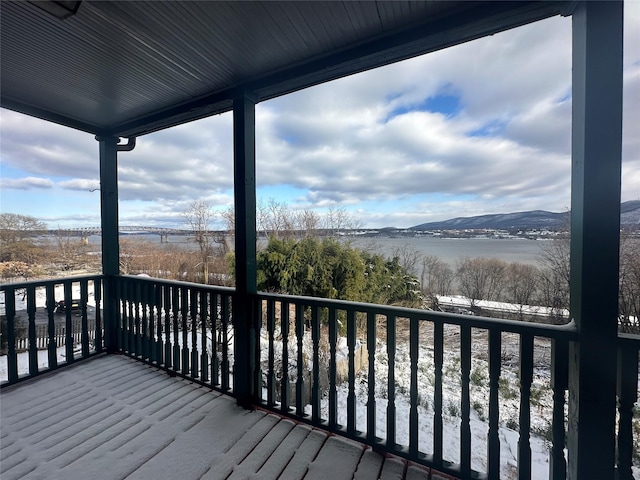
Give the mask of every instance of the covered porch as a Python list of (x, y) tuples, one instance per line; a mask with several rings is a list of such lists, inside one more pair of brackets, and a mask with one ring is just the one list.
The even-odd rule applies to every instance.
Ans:
[[(268, 478), (316, 478), (339, 456), (351, 478), (427, 478), (430, 468), (460, 478), (503, 478), (506, 439), (501, 435), (499, 401), (504, 349), (515, 348), (518, 416), (514, 475), (520, 479), (536, 478), (531, 451), (532, 419), (536, 414), (532, 391), (539, 362), (548, 362), (551, 418), (547, 467), (551, 479), (632, 478), (633, 408), (637, 400), (638, 338), (617, 334), (622, 98), (622, 2), (367, 2), (215, 3), (155, 2), (146, 5), (114, 2), (49, 2), (66, 20), (27, 2), (2, 2), (2, 107), (91, 133), (99, 143), (102, 229), (102, 275), (3, 286), (7, 324), (7, 380), (3, 385), (3, 475), (72, 476), (86, 471), (107, 472), (105, 478), (146, 478), (186, 464), (194, 478)], [(261, 101), (344, 76), (556, 15), (573, 16), (571, 323), (555, 326), (258, 292), (256, 284), (255, 105)], [(234, 150), (236, 287), (232, 289), (119, 275), (118, 156), (134, 148), (138, 136), (228, 110), (234, 115)], [(449, 454), (443, 374), (447, 371), (449, 348), (458, 353), (453, 368), (460, 376), (455, 455)], [(68, 301), (76, 284), (83, 298), (79, 333), (67, 311), (64, 341), (55, 336), (53, 305), (55, 284), (61, 285)], [(477, 367), (486, 375), (486, 417), (483, 462), (471, 455), (476, 441), (471, 401)], [(119, 424), (114, 417), (58, 420), (79, 405), (83, 415), (94, 407), (83, 404), (87, 396), (64, 397), (75, 388), (129, 417)], [(37, 295), (47, 298), (49, 350), (40, 363), (35, 323)], [(18, 293), (23, 291), (28, 319), (28, 351), (17, 351), (15, 329)], [(63, 409), (28, 417), (22, 407), (41, 410), (41, 389)], [(237, 32), (261, 38), (261, 51), (236, 49)], [(346, 337), (346, 375), (343, 383), (338, 377), (339, 335)], [(70, 434), (51, 450), (29, 450), (31, 428), (38, 444), (49, 445), (57, 435)], [(128, 55), (116, 61), (109, 51), (114, 38), (125, 39)], [(379, 401), (376, 369), (385, 358), (384, 402)], [(216, 50), (203, 51), (212, 30), (223, 31)], [(173, 429), (154, 436), (163, 416), (177, 418)], [(147, 393), (155, 389), (182, 398), (170, 404)], [(419, 391), (419, 377), (432, 377), (433, 391)], [(132, 397), (144, 397), (145, 410), (136, 410)], [(358, 403), (358, 392), (366, 382), (366, 405)], [(401, 365), (407, 365), (407, 385), (399, 383)], [(365, 344), (366, 367), (355, 368)], [(126, 429), (133, 443), (115, 440)], [(397, 358), (399, 344), (407, 345), (406, 357)], [(474, 353), (479, 344), (484, 353), (479, 364)], [(115, 461), (128, 451), (132, 461)], [(158, 417), (147, 417), (147, 408), (156, 409)]]
[(322, 479), (328, 476), (337, 479), (436, 479), (445, 477), (430, 476), (430, 470), (397, 457), (386, 456), (363, 445), (268, 412), (264, 409), (249, 411), (237, 406), (233, 398), (178, 377), (169, 378), (157, 369), (123, 355), (102, 355), (23, 385), (4, 390), (2, 395), (2, 477), (8, 479), (44, 478), (53, 479), (121, 479), (179, 478), (186, 479)]

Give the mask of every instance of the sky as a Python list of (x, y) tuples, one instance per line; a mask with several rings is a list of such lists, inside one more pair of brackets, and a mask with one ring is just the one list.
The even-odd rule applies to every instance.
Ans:
[[(451, 48), (300, 91), (256, 105), (256, 174), (258, 201), (283, 203), (291, 210), (312, 210), (323, 216), (331, 207), (345, 210), (357, 224), (365, 228), (406, 227), (450, 218), (533, 210), (564, 211), (570, 208), (571, 62), (571, 18), (556, 17)], [(183, 214), (194, 200), (207, 200), (218, 213), (233, 207), (232, 118), (230, 112), (140, 137), (134, 151), (119, 153), (119, 224), (187, 228)], [(100, 220), (98, 143), (93, 136), (0, 108), (0, 211), (34, 216), (52, 228), (99, 226)], [(625, 1), (622, 200), (640, 200), (640, 1)], [(224, 227), (221, 220), (211, 227)]]

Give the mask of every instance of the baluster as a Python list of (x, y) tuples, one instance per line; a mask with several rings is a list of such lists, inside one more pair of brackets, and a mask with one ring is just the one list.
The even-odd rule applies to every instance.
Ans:
[(527, 334), (522, 334), (520, 340), (520, 404), (519, 427), (520, 428), (518, 446), (518, 480), (531, 480), (531, 458), (530, 435), (530, 394), (533, 377), (533, 350), (534, 340), (532, 336)]
[(222, 384), (222, 389), (226, 391), (230, 389), (229, 384), (229, 374), (228, 343), (229, 309), (231, 298), (225, 294), (221, 294), (222, 310), (221, 308), (222, 319), (221, 317), (222, 325), (222, 343), (221, 347), (222, 351), (222, 362), (221, 366)]
[(127, 317), (126, 311), (125, 286), (125, 279), (119, 278), (115, 286), (116, 293), (118, 301), (117, 316), (117, 344), (119, 352), (124, 352), (125, 348), (125, 338), (124, 331), (126, 327)]
[(127, 279), (125, 284), (127, 315), (124, 336), (126, 343), (126, 350), (129, 355), (133, 355), (135, 348), (135, 324), (134, 307), (135, 285), (132, 279)]
[(94, 293), (95, 309), (95, 326), (94, 334), (95, 342), (95, 351), (100, 353), (103, 349), (103, 332), (101, 304), (102, 296), (102, 283), (101, 279), (94, 279), (93, 282)]
[(57, 346), (55, 334), (55, 292), (53, 283), (47, 283), (46, 288), (46, 305), (48, 320), (48, 343), (47, 347), (48, 353), (48, 364), (50, 369), (53, 369), (57, 367)]
[(290, 412), (290, 394), (289, 371), (288, 341), (289, 337), (290, 317), (289, 312), (290, 306), (288, 302), (282, 301), (281, 304), (281, 322), (282, 344), (282, 365), (281, 388), (281, 407), (284, 412)]
[(249, 355), (253, 354), (253, 364), (249, 363), (250, 370), (254, 373), (250, 377), (253, 381), (253, 391), (257, 402), (262, 401), (262, 390), (263, 376), (261, 356), (261, 331), (263, 327), (262, 317), (258, 314), (261, 308), (257, 296), (251, 296), (249, 300), (253, 305), (250, 311), (253, 319), (250, 323), (254, 326), (249, 331), (250, 340)]
[(355, 357), (356, 335), (356, 327), (355, 316), (356, 312), (350, 308), (347, 312), (347, 335), (348, 357), (348, 385), (347, 408), (347, 433), (354, 436), (356, 432), (356, 405), (355, 382)]
[(162, 305), (163, 297), (163, 285), (159, 284), (154, 284), (153, 291), (155, 302), (154, 304), (156, 313), (156, 355), (156, 361), (158, 365), (164, 365), (165, 363), (163, 356), (164, 349), (163, 332), (163, 309)]
[(336, 359), (337, 329), (337, 312), (334, 307), (330, 307), (328, 315), (328, 323), (329, 345), (330, 352), (329, 359), (329, 428), (334, 430), (337, 426), (337, 389), (336, 385), (337, 369)]
[(266, 316), (268, 339), (268, 361), (267, 384), (267, 405), (271, 407), (271, 406), (275, 405), (276, 391), (275, 359), (274, 350), (275, 313), (275, 301), (269, 298), (266, 302)]
[(617, 471), (619, 480), (633, 480), (632, 465), (634, 448), (633, 429), (632, 423), (633, 417), (633, 408), (638, 398), (638, 349), (630, 343), (622, 342), (618, 349), (618, 371), (617, 388), (619, 417), (618, 438), (618, 448)]
[(164, 297), (164, 312), (165, 326), (164, 333), (165, 351), (164, 355), (165, 361), (165, 368), (170, 369), (173, 367), (173, 361), (172, 354), (173, 350), (172, 341), (171, 325), (172, 309), (172, 290), (175, 288), (165, 284), (163, 289)]
[(124, 279), (122, 284), (123, 294), (123, 310), (122, 327), (123, 349), (125, 352), (130, 353), (132, 348), (131, 330), (132, 320), (132, 302), (131, 281), (127, 279)]
[(387, 387), (388, 391), (387, 416), (387, 437), (386, 441), (388, 449), (394, 449), (396, 445), (396, 418), (395, 395), (395, 367), (396, 345), (396, 317), (393, 315), (387, 315), (387, 343), (388, 365), (388, 383)]
[(367, 440), (372, 443), (376, 441), (376, 398), (375, 370), (376, 334), (376, 313), (370, 310), (367, 314), (367, 336), (368, 368), (368, 388), (367, 411)]
[(115, 286), (116, 296), (118, 303), (118, 308), (116, 308), (116, 317), (115, 321), (116, 325), (116, 330), (117, 348), (120, 352), (124, 351), (124, 332), (126, 325), (126, 306), (124, 294), (125, 289), (124, 287), (125, 279), (119, 278)]
[(134, 293), (134, 301), (135, 299), (134, 308), (135, 314), (133, 351), (136, 357), (141, 357), (142, 353), (141, 322), (142, 321), (141, 314), (141, 308), (144, 309), (144, 306), (141, 300), (141, 292), (142, 286), (140, 280), (132, 281), (132, 286)]
[(553, 393), (552, 430), (552, 446), (550, 454), (550, 480), (565, 480), (567, 475), (566, 468), (567, 466), (564, 452), (565, 442), (565, 392), (568, 388), (568, 342), (561, 340), (552, 340), (551, 375), (551, 382)]
[(220, 310), (219, 295), (214, 293), (212, 296), (212, 303), (211, 307), (212, 311), (212, 320), (211, 324), (212, 334), (212, 384), (216, 386), (220, 385), (220, 369), (218, 353), (219, 349), (218, 338), (220, 331), (221, 320), (220, 316), (221, 314)]
[(470, 381), (471, 359), (471, 328), (467, 325), (462, 325), (460, 328), (461, 370), (461, 406), (460, 445), (461, 453), (460, 458), (461, 466), (461, 470), (464, 476), (469, 476), (471, 467), (471, 442), (470, 419)]
[(136, 283), (132, 280), (128, 280), (127, 285), (128, 293), (127, 297), (128, 305), (128, 330), (128, 353), (131, 355), (135, 355), (136, 347), (136, 338), (135, 331), (138, 313), (136, 306), (134, 314), (134, 307), (136, 304)]
[(182, 339), (182, 372), (184, 375), (188, 375), (190, 368), (189, 362), (190, 358), (190, 349), (188, 343), (188, 326), (189, 304), (190, 300), (189, 295), (189, 289), (183, 286), (180, 290), (181, 304), (181, 317)]
[(71, 305), (72, 305), (72, 282), (65, 282), (64, 285), (65, 317), (65, 329), (66, 327), (65, 346), (66, 362), (71, 364), (74, 360), (74, 353), (72, 319)]
[(296, 304), (295, 316), (296, 320), (295, 324), (297, 341), (297, 370), (296, 393), (296, 415), (303, 416), (304, 412), (304, 378), (303, 378), (305, 367), (303, 353), (303, 344), (304, 324), (303, 313), (304, 309), (300, 304)]
[(7, 357), (8, 379), (9, 384), (18, 381), (18, 371), (16, 345), (15, 318), (15, 290), (12, 286), (5, 289), (5, 311), (7, 322), (7, 345), (8, 353)]
[(410, 396), (409, 451), (412, 456), (417, 457), (418, 453), (418, 410), (417, 406), (418, 402), (418, 367), (419, 345), (419, 329), (418, 318), (412, 316), (409, 318), (410, 326)]
[(319, 370), (319, 352), (320, 330), (319, 307), (314, 305), (312, 309), (311, 327), (313, 350), (313, 360), (312, 373), (313, 377), (312, 386), (312, 396), (311, 400), (312, 408), (312, 421), (315, 423), (319, 422), (320, 418), (320, 393)]
[(434, 383), (434, 433), (434, 466), (437, 468), (442, 466), (443, 462), (443, 419), (442, 415), (443, 409), (443, 385), (442, 381), (443, 371), (444, 328), (442, 323), (438, 321), (434, 325)]
[(89, 334), (87, 306), (88, 300), (88, 280), (82, 280), (80, 283), (81, 314), (81, 339), (82, 357), (89, 357)]
[(200, 357), (201, 369), (201, 378), (203, 382), (209, 382), (209, 369), (208, 354), (209, 356), (207, 341), (207, 334), (208, 324), (210, 321), (210, 316), (208, 308), (208, 304), (209, 292), (203, 289), (200, 294), (200, 315), (201, 337), (201, 353)]
[(489, 428), (487, 442), (487, 471), (489, 480), (498, 480), (500, 477), (500, 451), (499, 428), (499, 381), (501, 370), (501, 331), (493, 329), (489, 331), (489, 384), (490, 388), (489, 395)]
[(35, 295), (35, 286), (29, 285), (26, 290), (27, 300), (28, 326), (28, 347), (29, 369), (29, 375), (35, 375), (38, 373), (38, 359), (36, 338), (35, 317), (36, 312)]
[(157, 364), (158, 360), (157, 353), (156, 336), (156, 290), (157, 286), (155, 284), (147, 283), (146, 286), (146, 300), (149, 306), (148, 327), (147, 336), (148, 334), (148, 339), (147, 354), (151, 363)]
[(177, 372), (181, 367), (181, 358), (179, 328), (180, 306), (180, 294), (181, 288), (175, 285), (172, 289), (172, 321), (173, 343), (173, 370)]
[[(199, 360), (198, 339), (197, 335), (198, 331), (198, 309), (199, 305), (198, 300), (202, 298), (205, 294), (205, 291), (193, 289), (190, 292), (190, 305), (191, 327), (191, 376), (194, 378), (202, 378), (199, 366)], [(199, 317), (202, 324), (202, 316)]]
[(140, 281), (141, 301), (142, 314), (141, 323), (141, 354), (143, 360), (151, 360), (150, 347), (149, 322), (149, 315), (153, 315), (150, 311), (148, 314), (149, 306), (149, 283), (145, 281), (144, 282)]

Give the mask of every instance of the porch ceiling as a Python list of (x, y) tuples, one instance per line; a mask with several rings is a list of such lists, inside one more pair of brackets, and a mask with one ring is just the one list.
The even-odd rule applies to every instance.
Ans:
[(0, 106), (96, 134), (126, 137), (135, 136), (232, 109), (232, 98), (241, 90), (252, 91), (258, 102), (319, 83), (417, 55), (562, 13), (572, 2), (517, 1), (513, 2), (469, 1), (259, 2), (137, 2), (83, 1), (76, 14), (62, 21), (27, 1), (1, 1), (1, 51)]

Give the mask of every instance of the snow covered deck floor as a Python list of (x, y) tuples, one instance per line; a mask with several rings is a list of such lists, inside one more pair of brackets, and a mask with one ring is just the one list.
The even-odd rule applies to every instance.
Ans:
[(441, 477), (397, 458), (387, 458), (362, 445), (263, 411), (246, 411), (237, 406), (234, 399), (123, 356), (103, 355), (3, 390), (1, 396), (1, 479), (129, 479), (297, 479), (386, 479), (435, 480)]

